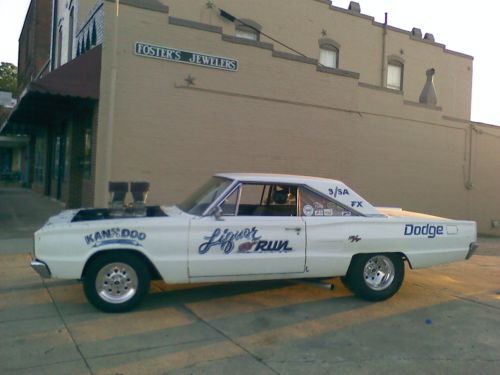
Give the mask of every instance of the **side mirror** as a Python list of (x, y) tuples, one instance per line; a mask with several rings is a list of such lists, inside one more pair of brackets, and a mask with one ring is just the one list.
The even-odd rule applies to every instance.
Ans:
[(222, 218), (223, 214), (223, 211), (221, 207), (220, 206), (216, 206), (210, 211), (210, 215), (214, 216), (216, 220), (221, 221), (225, 220)]

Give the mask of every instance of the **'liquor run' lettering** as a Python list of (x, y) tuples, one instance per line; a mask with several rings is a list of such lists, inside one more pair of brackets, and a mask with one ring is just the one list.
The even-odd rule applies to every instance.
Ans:
[(246, 228), (239, 231), (232, 231), (227, 228), (223, 230), (218, 228), (213, 231), (212, 235), (203, 237), (208, 241), (201, 244), (198, 250), (200, 254), (204, 254), (208, 252), (212, 247), (219, 246), (223, 250), (225, 254), (231, 253), (234, 248), (234, 242), (238, 240), (245, 239), (251, 242), (256, 242), (262, 238), (257, 236), (257, 230), (255, 226), (251, 228)]
[(215, 229), (211, 235), (203, 237), (207, 241), (201, 244), (198, 249), (199, 254), (204, 254), (214, 247), (218, 247), (226, 254), (232, 253), (235, 248), (237, 241), (245, 240), (239, 243), (236, 253), (250, 253), (273, 252), (286, 252), (294, 250), (290, 245), (288, 240), (261, 240), (261, 236), (258, 236), (258, 231), (255, 226), (251, 228), (245, 228), (241, 230), (232, 231), (227, 228), (223, 230), (219, 228)]

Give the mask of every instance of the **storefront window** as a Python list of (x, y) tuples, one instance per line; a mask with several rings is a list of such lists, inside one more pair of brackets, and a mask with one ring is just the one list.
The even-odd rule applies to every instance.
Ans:
[(65, 144), (64, 161), (63, 181), (67, 181), (69, 179), (70, 161), (70, 155), (71, 157), (70, 151), (71, 151), (70, 147), (71, 141), (70, 132), (67, 132)]
[(90, 116), (86, 125), (84, 139), (84, 144), (83, 167), (83, 175), (85, 179), (90, 179), (91, 175), (92, 145), (92, 119)]
[(46, 151), (46, 147), (47, 141), (45, 136), (41, 136), (36, 138), (35, 148), (34, 165), (34, 182), (41, 184), (43, 184), (45, 177), (45, 169)]
[(57, 178), (57, 176), (60, 166), (60, 160), (59, 156), (61, 145), (61, 138), (60, 136), (56, 136), (53, 144), (53, 146), (54, 144), (52, 156), (53, 154), (53, 167), (52, 171), (53, 175), (53, 178)]

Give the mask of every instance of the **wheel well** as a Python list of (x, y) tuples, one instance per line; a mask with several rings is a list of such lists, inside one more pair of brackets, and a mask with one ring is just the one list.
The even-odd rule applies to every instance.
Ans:
[(139, 251), (126, 249), (112, 249), (110, 250), (98, 251), (91, 256), (86, 262), (81, 275), (81, 280), (85, 277), (88, 267), (94, 260), (103, 255), (112, 252), (119, 252), (125, 254), (132, 254), (142, 259), (147, 266), (149, 270), (150, 274), (152, 280), (161, 280), (162, 278), (160, 274), (148, 257)]
[[(410, 269), (413, 269), (412, 265), (408, 257), (402, 252), (386, 252), (386, 254), (396, 254), (400, 256), (403, 260), (407, 262)], [(367, 254), (368, 253), (358, 253), (354, 255), (353, 255), (351, 259), (351, 263), (355, 257)], [(379, 253), (382, 254), (384, 254), (384, 252)]]

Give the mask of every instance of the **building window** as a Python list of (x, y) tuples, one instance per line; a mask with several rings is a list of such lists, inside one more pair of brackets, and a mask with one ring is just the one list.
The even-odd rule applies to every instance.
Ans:
[(402, 91), (403, 87), (403, 79), (404, 65), (402, 61), (396, 60), (389, 60), (387, 71), (387, 78), (386, 87), (390, 89)]
[(320, 50), (319, 55), (319, 64), (325, 67), (332, 68), (338, 68), (339, 64), (339, 53), (340, 45), (332, 39), (327, 38), (319, 39), (319, 46)]
[(338, 51), (331, 49), (325, 49), (321, 48), (320, 51), (319, 63), (324, 66), (326, 67), (333, 68), (337, 68)]
[(247, 39), (257, 41), (259, 40), (259, 38), (258, 34), (254, 31), (250, 31), (236, 30), (235, 36), (239, 38)]
[(97, 44), (97, 29), (95, 19), (94, 19), (92, 28), (91, 37), (91, 44), (92, 46), (96, 46)]
[(70, 173), (71, 153), (71, 132), (67, 130), (66, 134), (66, 138), (64, 142), (65, 146), (64, 155), (64, 172), (63, 179), (64, 181), (68, 181), (70, 177), (69, 171)]
[(259, 41), (260, 37), (261, 25), (252, 20), (246, 19), (236, 20), (236, 25), (235, 36), (239, 38), (251, 40), (255, 41)]
[(62, 27), (60, 27), (58, 31), (57, 51), (57, 54), (56, 67), (60, 67), (61, 66), (62, 52)]
[(34, 182), (42, 185), (44, 181), (46, 168), (45, 166), (46, 158), (46, 149), (47, 141), (45, 135), (40, 135), (36, 137), (35, 145), (34, 166)]
[(84, 137), (83, 171), (83, 175), (85, 179), (90, 179), (92, 171), (92, 154), (93, 126), (93, 122), (92, 117), (93, 116), (89, 115), (86, 121)]
[(73, 38), (74, 24), (74, 7), (73, 7), (70, 12), (69, 20), (68, 39), (68, 61), (71, 61), (73, 57), (73, 42), (74, 36)]

